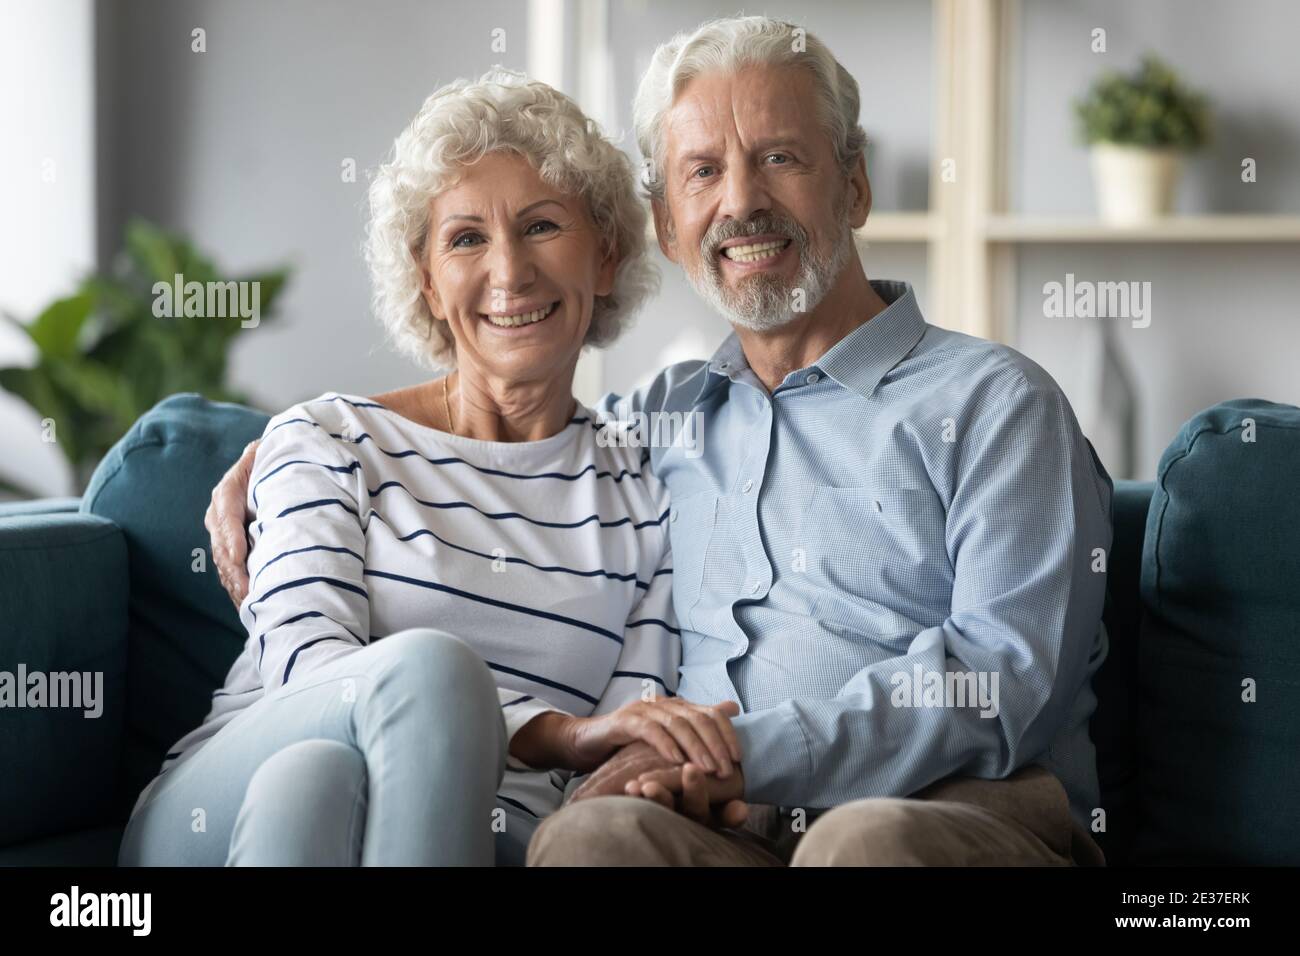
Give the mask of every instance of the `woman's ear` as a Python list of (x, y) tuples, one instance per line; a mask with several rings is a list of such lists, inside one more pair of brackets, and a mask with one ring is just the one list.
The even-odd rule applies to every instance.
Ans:
[(420, 271), (421, 281), (421, 293), (434, 319), (445, 320), (445, 316), (442, 312), (440, 298), (432, 281), (428, 263), (424, 262), (417, 249), (412, 249), (411, 253), (415, 260)]

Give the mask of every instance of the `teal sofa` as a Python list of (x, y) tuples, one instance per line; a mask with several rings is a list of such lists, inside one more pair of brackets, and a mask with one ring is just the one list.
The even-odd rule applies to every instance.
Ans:
[[(1116, 482), (1106, 612), (1110, 652), (1094, 684), (1100, 701), (1091, 728), (1097, 747), (1105, 830), (1096, 834), (1112, 865), (1300, 863), (1300, 408), (1242, 399), (1216, 406), (1189, 420), (1165, 452), (1154, 483)], [(102, 716), (51, 708), (0, 709), (0, 865), (112, 865), (133, 798), (158, 769), (166, 748), (201, 720), (243, 642), (243, 631), (212, 566), (202, 519), (211, 489), (248, 441), (261, 435), (267, 416), (242, 407), (179, 394), (163, 402), (141, 419), (102, 462), (83, 498), (0, 506), (0, 671), (97, 671), (103, 674)]]

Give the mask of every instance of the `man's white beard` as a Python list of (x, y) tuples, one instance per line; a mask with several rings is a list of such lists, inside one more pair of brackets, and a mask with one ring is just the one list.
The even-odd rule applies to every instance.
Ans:
[[(774, 275), (760, 273), (743, 278), (737, 291), (724, 286), (719, 266), (685, 270), (690, 284), (701, 297), (731, 324), (758, 332), (774, 330), (815, 309), (828, 293), (856, 250), (852, 228), (848, 223), (846, 208), (842, 229), (828, 255), (823, 256), (811, 249), (805, 239), (803, 243), (792, 237), (791, 242), (798, 250), (802, 244), (806, 250), (800, 254), (800, 272), (790, 281)], [(794, 310), (794, 294), (797, 289), (803, 292), (800, 310)]]

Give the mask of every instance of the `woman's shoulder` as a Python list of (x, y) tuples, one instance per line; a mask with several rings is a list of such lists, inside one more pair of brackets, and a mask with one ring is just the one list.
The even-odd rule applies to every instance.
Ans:
[(355, 441), (363, 431), (376, 410), (381, 410), (385, 407), (364, 397), (335, 392), (326, 392), (317, 397), (291, 406), (270, 419), (263, 434), (263, 440), (319, 442), (332, 440), (339, 441)]
[(586, 447), (596, 466), (597, 473), (606, 475), (628, 494), (646, 497), (657, 507), (666, 505), (668, 492), (652, 471), (649, 448), (638, 431), (621, 426), (589, 408), (580, 405), (571, 422), (587, 431)]

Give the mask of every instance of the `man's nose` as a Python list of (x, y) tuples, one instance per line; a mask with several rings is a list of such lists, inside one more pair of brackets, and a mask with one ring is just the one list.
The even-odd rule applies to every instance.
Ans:
[(722, 203), (719, 212), (722, 216), (744, 222), (757, 213), (769, 210), (771, 203), (760, 176), (747, 164), (733, 164), (728, 170), (725, 177)]

